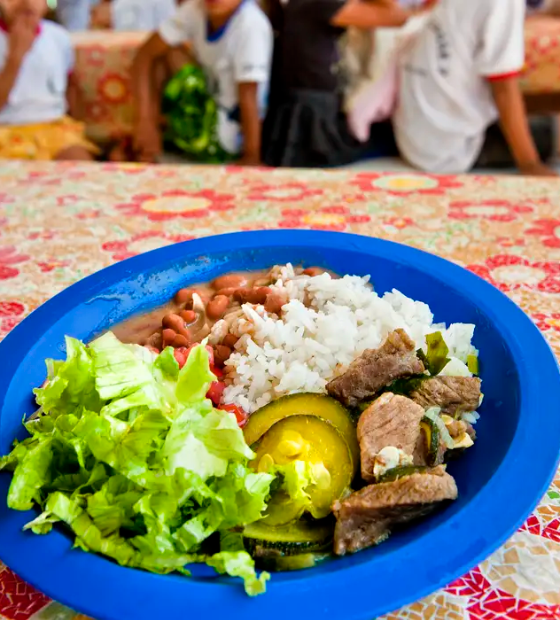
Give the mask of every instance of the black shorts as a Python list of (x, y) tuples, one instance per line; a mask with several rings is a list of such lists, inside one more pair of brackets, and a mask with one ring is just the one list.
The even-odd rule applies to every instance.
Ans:
[[(497, 122), (487, 129), (484, 143), (474, 168), (510, 168), (516, 165), (503, 132)], [(557, 127), (556, 116), (536, 116), (529, 119), (531, 133), (541, 160), (545, 163), (557, 154)]]

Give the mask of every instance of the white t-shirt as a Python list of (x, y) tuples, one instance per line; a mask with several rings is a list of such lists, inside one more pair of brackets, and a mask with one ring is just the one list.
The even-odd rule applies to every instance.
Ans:
[(399, 101), (394, 117), (395, 134), (401, 154), (413, 165), (425, 171), (444, 173), (457, 173), (471, 170), (482, 148), (487, 127), (497, 120), (498, 114), (492, 95), (489, 81), (521, 72), (524, 62), (524, 30), (525, 0), (440, 0), (429, 17), (425, 26), (400, 58)]
[[(55, 120), (65, 115), (67, 111), (67, 94), (68, 76), (74, 68), (74, 52), (68, 32), (62, 27), (50, 21), (41, 21), (40, 30), (31, 48), (23, 59), (19, 72), (6, 104), (0, 111), (0, 124), (17, 125), (33, 124)], [(0, 66), (3, 67), (6, 61), (8, 50), (8, 35), (4, 30), (0, 30)]]
[(207, 17), (201, 0), (188, 0), (178, 10), (173, 18), (161, 25), (159, 32), (164, 41), (173, 46), (186, 42), (190, 42), (196, 58), (206, 73), (211, 93), (218, 106), (218, 137), (223, 148), (234, 155), (242, 150), (242, 136), (240, 130), (238, 84), (250, 82), (258, 83), (258, 101), (261, 114), (264, 115), (268, 95), (273, 42), (272, 28), (267, 18), (254, 0), (244, 0), (223, 29), (209, 36), (208, 32)]
[(177, 9), (175, 0), (113, 0), (111, 8), (112, 10), (112, 25), (114, 30), (121, 31), (153, 31), (158, 29), (161, 24), (173, 16)]

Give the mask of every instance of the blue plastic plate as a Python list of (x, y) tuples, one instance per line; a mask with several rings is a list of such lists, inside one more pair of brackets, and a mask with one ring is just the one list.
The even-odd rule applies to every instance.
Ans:
[(34, 514), (9, 511), (5, 504), (10, 475), (0, 474), (0, 558), (20, 576), (50, 596), (99, 620), (142, 620), (217, 617), (238, 620), (301, 618), (307, 620), (329, 619), (368, 620), (418, 599), (459, 577), (488, 556), (519, 528), (546, 490), (557, 467), (560, 445), (560, 376), (555, 357), (535, 325), (511, 300), (476, 276), (444, 260), (408, 247), (376, 239), (336, 233), (299, 231), (269, 231), (211, 237), (163, 248), (125, 261), (82, 280), (37, 309), (0, 344), (1, 373), (0, 378), (0, 455), (8, 452), (14, 437), (23, 438), (21, 418), (34, 410), (31, 390), (45, 379), (44, 358), (63, 358), (64, 334), (86, 340), (135, 313), (149, 309), (168, 300), (177, 289), (196, 282), (207, 281), (226, 271), (259, 269), (286, 262), (325, 266), (341, 274), (370, 274), (378, 292), (396, 288), (412, 298), (429, 303), (437, 321), (476, 323), (475, 343), (481, 352), (480, 362), (485, 396), (477, 429), (477, 444), (448, 469), (456, 477), (461, 497), (445, 510), (392, 536), (385, 544), (350, 557), (329, 561), (314, 569), (273, 575), (266, 594), (250, 600), (236, 580), (215, 576), (210, 569), (198, 569), (190, 579), (177, 575), (161, 576), (119, 566), (106, 559), (72, 549), (71, 539), (61, 529), (41, 537), (21, 530)]

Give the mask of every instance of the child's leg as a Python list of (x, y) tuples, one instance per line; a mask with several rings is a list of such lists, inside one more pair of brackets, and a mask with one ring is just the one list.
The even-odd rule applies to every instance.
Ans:
[(75, 145), (64, 149), (55, 155), (54, 159), (57, 161), (93, 161), (94, 159), (93, 155), (84, 147), (80, 145)]
[[(479, 156), (474, 166), (476, 168), (508, 168), (516, 166), (508, 144), (498, 123), (496, 123), (487, 129), (484, 143)], [(541, 161), (546, 162), (553, 158), (557, 153), (557, 119), (552, 116), (535, 116), (529, 118), (530, 130)]]

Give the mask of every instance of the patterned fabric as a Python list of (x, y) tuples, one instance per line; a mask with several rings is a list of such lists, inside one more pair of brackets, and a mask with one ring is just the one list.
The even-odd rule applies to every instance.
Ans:
[(0, 125), (0, 159), (52, 160), (63, 151), (79, 145), (92, 153), (98, 153), (97, 147), (86, 139), (84, 124), (66, 116), (55, 121), (22, 126), (14, 125)]
[(89, 31), (71, 34), (76, 53), (76, 63), (74, 71), (77, 82), (80, 86), (85, 108), (85, 121), (90, 138), (101, 142), (117, 139), (130, 134), (132, 130), (133, 114), (133, 102), (130, 81), (130, 70), (135, 53), (148, 35), (140, 32), (126, 33), (107, 31)]
[[(48, 298), (79, 279), (114, 262), (157, 247), (195, 237), (234, 231), (279, 228), (310, 228), (352, 232), (385, 238), (419, 247), (457, 262), (494, 284), (525, 309), (547, 337), (556, 353), (560, 355), (560, 198), (557, 181), (511, 177), (472, 176), (442, 177), (427, 175), (308, 170), (264, 170), (243, 168), (148, 166), (132, 164), (4, 163), (0, 169), (0, 338)], [(435, 594), (386, 617), (386, 620), (552, 620), (560, 617), (560, 474), (538, 507), (516, 535), (476, 569)], [(0, 615), (10, 620), (75, 620), (79, 618), (20, 581), (8, 568), (0, 569)]]
[(556, 93), (560, 91), (560, 17), (538, 16), (533, 16), (526, 21), (525, 31), (526, 49), (526, 63), (525, 72), (522, 78), (522, 85), (525, 93), (539, 94), (552, 92)]
[[(148, 35), (144, 33), (124, 33), (108, 31), (73, 33), (72, 38), (76, 51), (76, 62), (75, 73), (82, 89), (86, 107), (86, 123), (89, 136), (93, 139), (105, 141), (131, 134), (133, 117), (133, 102), (130, 84), (130, 68), (135, 52)], [(527, 93), (560, 92), (560, 18), (542, 17), (533, 17), (526, 23), (526, 71), (523, 77), (523, 88)]]

